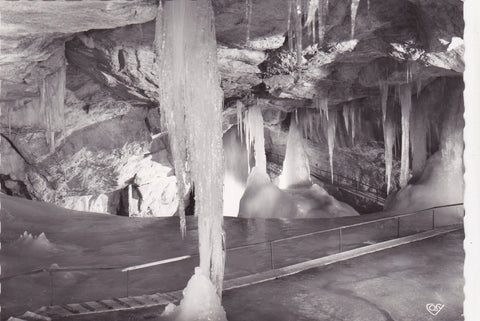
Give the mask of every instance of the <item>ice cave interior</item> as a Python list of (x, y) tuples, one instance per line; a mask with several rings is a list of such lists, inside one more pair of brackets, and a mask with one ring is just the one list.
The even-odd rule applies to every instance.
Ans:
[[(222, 307), (221, 296), (238, 279), (372, 244), (460, 224), (463, 217), (464, 83), (463, 0), (157, 0), (89, 1), (1, 1), (0, 6), (1, 208), (2, 320), (26, 311), (49, 312), (52, 320), (63, 320), (47, 307), (85, 302), (183, 290), (183, 299), (167, 306), (157, 320), (245, 320)], [(174, 257), (179, 261), (135, 269), (124, 268)], [(270, 315), (258, 320), (311, 320), (307, 317), (274, 318)], [(449, 309), (441, 320), (454, 320), (459, 310)], [(392, 320), (354, 315), (345, 319)], [(399, 310), (397, 319), (416, 319)], [(329, 315), (314, 320), (333, 320)]]

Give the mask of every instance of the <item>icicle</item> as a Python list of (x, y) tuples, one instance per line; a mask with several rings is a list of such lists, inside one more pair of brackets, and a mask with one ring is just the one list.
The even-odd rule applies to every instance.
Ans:
[(385, 166), (385, 172), (387, 187), (387, 195), (389, 194), (392, 186), (391, 181), (392, 168), (393, 160), (393, 147), (395, 139), (395, 128), (392, 119), (389, 117), (384, 123), (384, 127), (383, 132), (384, 132)]
[(342, 109), (342, 114), (344, 119), (345, 127), (348, 134), (349, 128), (349, 110), (347, 105), (344, 105)]
[(331, 114), (328, 119), (327, 136), (328, 142), (329, 158), (331, 175), (332, 185), (334, 181), (333, 162), (333, 155), (335, 140), (336, 134), (337, 112), (335, 111), (330, 111)]
[(356, 21), (357, 13), (360, 0), (352, 0), (351, 5), (351, 36), (352, 40), (354, 38), (354, 34)]
[[(266, 157), (265, 150), (264, 131), (264, 127), (263, 118), (260, 106), (256, 105), (246, 110), (245, 114), (244, 123), (244, 131), (246, 140), (248, 160), (249, 158), (250, 160), (251, 150), (252, 145), (254, 149), (255, 166), (264, 173), (266, 173)], [(251, 170), (249, 163), (249, 174)]]
[(416, 82), (417, 87), (416, 88), (416, 95), (418, 99), (419, 97), (421, 92), (422, 86), (421, 78), (418, 78)]
[(293, 52), (293, 29), (294, 29), (292, 21), (293, 10), (292, 9), (294, 6), (294, 1), (296, 0), (290, 0), (288, 6), (289, 7), (287, 24), (288, 36), (288, 43), (290, 52)]
[(63, 131), (65, 126), (64, 119), (64, 104), (65, 94), (66, 72), (65, 65), (55, 72), (45, 77), (42, 81), (40, 89), (40, 108), (44, 111), (45, 115), (46, 138), (47, 142), (50, 147), (50, 152), (53, 152), (55, 148), (55, 132)]
[[(308, 157), (305, 151), (304, 143), (304, 139), (300, 131), (299, 123), (293, 116), (290, 122), (290, 126), (287, 141), (285, 157), (283, 164), (282, 172), (279, 178), (279, 187), (282, 189), (300, 185), (307, 185), (311, 184), (309, 162)], [(301, 119), (306, 119), (305, 117)]]
[(295, 22), (295, 36), (296, 40), (297, 62), (297, 66), (299, 66), (302, 64), (302, 60), (303, 56), (302, 55), (303, 50), (302, 31), (303, 33), (302, 24), (302, 5), (301, 0), (296, 0)]
[(239, 99), (236, 103), (237, 121), (237, 127), (238, 135), (240, 138), (241, 142), (243, 142), (243, 112), (244, 106), (243, 104)]
[[(185, 167), (186, 155), (188, 151), (188, 163), (191, 170), (191, 176), (195, 189), (195, 214), (198, 218), (199, 251), (200, 255), (200, 268), (217, 288), (217, 294), (221, 297), (225, 261), (223, 219), (223, 179), (224, 167), (222, 143), (222, 108), (223, 96), (220, 86), (220, 77), (217, 66), (215, 30), (213, 9), (210, 1), (175, 0), (160, 2), (157, 18), (157, 59), (160, 69), (159, 78), (160, 104), (166, 120), (177, 178), (178, 186), (182, 189), (188, 177)], [(183, 190), (179, 191), (180, 200), (184, 198)]]
[(353, 145), (355, 144), (356, 128), (356, 108), (353, 106), (349, 106), (349, 114), (350, 118), (351, 134), (352, 143)]
[(382, 81), (382, 79), (379, 83), (381, 100), (381, 106), (382, 112), (383, 118), (382, 116), (383, 122), (384, 123), (385, 123), (386, 117), (387, 104), (388, 94), (388, 84), (386, 81)]
[(253, 5), (252, 0), (246, 0), (246, 14), (247, 26), (246, 37), (246, 41), (247, 45), (249, 44), (250, 40), (250, 34), (251, 24)]
[(411, 84), (405, 84), (400, 86), (399, 91), (399, 96), (401, 108), (402, 139), (401, 160), (400, 186), (404, 187), (407, 185), (409, 177), (409, 148), (410, 123), (411, 101)]
[(317, 96), (314, 97), (314, 101), (315, 107), (321, 114), (323, 118), (324, 116), (327, 120), (329, 116), (328, 109), (328, 97), (321, 97), (317, 95)]

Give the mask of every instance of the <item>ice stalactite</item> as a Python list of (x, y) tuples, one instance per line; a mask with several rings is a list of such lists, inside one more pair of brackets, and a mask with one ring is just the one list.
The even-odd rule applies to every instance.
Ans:
[(243, 115), (244, 105), (239, 99), (236, 103), (237, 120), (237, 124), (238, 136), (239, 136), (241, 141), (243, 141)]
[(419, 97), (422, 89), (422, 82), (420, 77), (418, 80), (417, 78), (416, 85), (416, 94), (417, 98)]
[(185, 119), (186, 113), (185, 90), (186, 92), (186, 73), (185, 69), (186, 65), (184, 47), (185, 0), (165, 3), (165, 8), (160, 4), (157, 19), (156, 40), (158, 59), (160, 66), (160, 98), (160, 105), (162, 117), (169, 134), (170, 148), (172, 155), (177, 181), (177, 193), (179, 201), (179, 207), (178, 211), (180, 219), (180, 226), (182, 237), (184, 237), (186, 230), (184, 197), (185, 199), (186, 187), (190, 179), (186, 170), (187, 154), (187, 143)]
[(345, 127), (348, 134), (350, 125), (349, 127), (350, 122), (349, 115), (349, 110), (347, 105), (344, 105), (342, 109), (342, 113), (345, 125)]
[(247, 45), (248, 45), (250, 41), (250, 37), (251, 25), (252, 15), (253, 5), (252, 0), (246, 0), (246, 19), (247, 23), (246, 36), (246, 41)]
[[(222, 114), (223, 94), (220, 87), (220, 77), (217, 64), (215, 26), (211, 0), (177, 0), (160, 2), (157, 17), (156, 41), (159, 69), (159, 99), (162, 113), (166, 114), (165, 118), (170, 140), (170, 144), (179, 186), (184, 186), (187, 175), (185, 163), (187, 153), (192, 182), (195, 188), (195, 214), (198, 218), (200, 269), (215, 285), (218, 294), (221, 298), (225, 261), (225, 240), (223, 226), (223, 186), (224, 164), (222, 144)], [(179, 192), (180, 199), (184, 198), (184, 190)]]
[(46, 138), (50, 148), (50, 152), (53, 152), (55, 148), (55, 133), (64, 130), (65, 125), (64, 118), (65, 111), (64, 108), (66, 76), (66, 67), (62, 66), (59, 70), (47, 76), (42, 80), (40, 90), (40, 103), (41, 109), (45, 111)]
[(387, 109), (388, 89), (388, 83), (385, 81), (380, 81), (379, 86), (380, 91), (381, 103), (382, 115), (383, 123), (385, 123), (387, 114)]
[(351, 37), (353, 40), (354, 36), (355, 28), (357, 13), (360, 0), (352, 0), (351, 3)]
[[(326, 27), (326, 19), (328, 12), (328, 1), (322, 0), (310, 0), (308, 4), (308, 12), (306, 20), (305, 25), (309, 26), (311, 30), (312, 38), (313, 42), (315, 42), (318, 36), (318, 44), (322, 45), (325, 33)], [(318, 23), (318, 31), (315, 29)]]
[[(244, 122), (244, 127), (245, 139), (247, 147), (247, 156), (250, 160), (251, 150), (252, 146), (253, 146), (255, 162), (255, 168), (256, 166), (260, 172), (266, 173), (266, 155), (265, 150), (264, 129), (264, 125), (262, 113), (260, 106), (256, 105), (247, 109), (245, 113)], [(250, 164), (249, 166), (249, 172), (251, 171)]]
[(347, 132), (350, 132), (350, 135), (352, 140), (352, 144), (356, 143), (355, 142), (356, 125), (358, 116), (357, 117), (356, 108), (352, 105), (344, 105), (343, 108), (342, 113), (344, 120), (345, 125)]
[[(393, 112), (388, 109), (388, 105), (386, 103), (385, 107), (385, 111), (383, 115), (383, 126), (384, 144), (385, 166), (385, 176), (387, 187), (387, 196), (390, 192), (392, 187), (392, 179), (391, 179), (393, 164), (393, 155), (396, 136), (396, 129)], [(384, 99), (387, 100), (387, 98)]]
[(302, 64), (303, 54), (302, 56), (303, 48), (303, 43), (302, 36), (303, 38), (302, 17), (302, 0), (296, 0), (295, 9), (295, 37), (296, 41), (295, 46), (296, 44), (297, 62), (297, 66), (300, 66)]
[(288, 45), (290, 52), (293, 52), (294, 48), (293, 41), (293, 28), (294, 30), (292, 18), (293, 14), (294, 0), (289, 0), (288, 6), (289, 8), (287, 22), (288, 41)]
[(415, 104), (412, 112), (410, 134), (410, 141), (412, 152), (412, 174), (414, 178), (418, 178), (422, 175), (427, 159), (427, 137), (429, 129), (429, 124), (425, 115), (425, 111), (419, 104)]
[(305, 142), (301, 132), (299, 124), (295, 117), (292, 117), (290, 121), (290, 126), (287, 140), (285, 156), (282, 172), (279, 178), (279, 187), (283, 189), (296, 186), (305, 185), (311, 185), (309, 162), (308, 157), (305, 151)]
[(333, 161), (333, 157), (335, 141), (336, 134), (337, 116), (337, 111), (334, 110), (329, 112), (329, 116), (327, 122), (328, 122), (327, 129), (328, 150), (329, 152), (329, 159), (332, 184), (334, 180)]
[(321, 115), (327, 119), (328, 119), (329, 115), (328, 108), (328, 97), (316, 96), (315, 95), (314, 100), (315, 107), (321, 114)]
[(409, 156), (410, 144), (410, 117), (412, 105), (411, 98), (411, 84), (407, 83), (399, 86), (399, 97), (401, 108), (402, 143), (401, 152), (401, 162), (400, 185), (401, 187), (405, 187), (407, 185), (409, 178), (409, 173), (410, 161)]

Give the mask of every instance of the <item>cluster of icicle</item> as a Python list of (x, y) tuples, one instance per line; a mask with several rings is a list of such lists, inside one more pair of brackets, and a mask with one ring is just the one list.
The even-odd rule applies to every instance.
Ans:
[(328, 0), (290, 0), (288, 6), (289, 9), (287, 23), (289, 49), (293, 52), (294, 48), (296, 49), (297, 59), (297, 65), (300, 65), (302, 61), (303, 39), (303, 29), (305, 26), (308, 30), (308, 34), (312, 37), (312, 42), (322, 45), (326, 29), (326, 21), (328, 12), (329, 2)]
[(187, 184), (193, 183), (195, 190), (195, 214), (198, 218), (199, 249), (201, 270), (205, 272), (216, 286), (220, 296), (222, 286), (224, 265), (223, 244), (223, 170), (222, 127), (222, 113), (223, 95), (220, 88), (220, 77), (218, 71), (216, 53), (216, 42), (213, 9), (210, 0), (193, 1), (185, 0), (160, 2), (157, 18), (156, 35), (156, 45), (159, 68), (159, 99), (162, 116), (168, 131), (177, 179), (182, 236), (185, 232), (185, 218), (183, 201)]
[[(400, 180), (400, 187), (405, 187), (409, 181), (410, 167), (414, 177), (418, 177), (422, 172), (428, 156), (428, 146), (431, 128), (426, 115), (425, 109), (418, 104), (414, 109), (412, 105), (412, 88), (414, 84), (412, 70), (412, 63), (408, 61), (406, 71), (406, 82), (395, 86), (395, 95), (398, 99), (400, 106), (400, 127), (397, 126), (397, 119), (391, 105), (388, 104), (389, 85), (387, 80), (381, 80), (379, 84), (381, 103), (385, 153), (385, 174), (387, 186), (387, 193), (390, 193), (392, 186), (392, 167), (393, 159), (396, 149), (397, 136), (401, 133)], [(422, 87), (421, 78), (416, 81), (416, 96), (419, 97)], [(410, 151), (412, 156), (412, 163), (410, 166)]]
[(42, 80), (40, 88), (40, 109), (44, 111), (45, 119), (46, 139), (51, 151), (53, 151), (55, 147), (55, 132), (63, 131), (65, 128), (64, 116), (65, 112), (64, 103), (65, 95), (66, 73), (66, 67), (64, 66), (55, 72), (47, 76)]
[(248, 164), (248, 172), (251, 173), (250, 157), (253, 147), (255, 166), (261, 173), (266, 173), (266, 158), (264, 132), (264, 125), (261, 107), (256, 105), (244, 110), (242, 103), (237, 103), (237, 124), (241, 140), (245, 136)]
[[(289, 0), (288, 9), (289, 7), (287, 23), (289, 49), (293, 52), (295, 46), (297, 55), (297, 64), (301, 65), (303, 43), (302, 42), (303, 28), (307, 28), (309, 34), (312, 38), (312, 43), (317, 43), (321, 46), (324, 40), (326, 30), (329, 7), (329, 0)], [(354, 39), (356, 21), (360, 0), (351, 0), (350, 10), (351, 12), (351, 38)], [(247, 42), (250, 37), (251, 7), (251, 0), (246, 0), (247, 33)], [(367, 0), (368, 15), (370, 15), (370, 0)]]

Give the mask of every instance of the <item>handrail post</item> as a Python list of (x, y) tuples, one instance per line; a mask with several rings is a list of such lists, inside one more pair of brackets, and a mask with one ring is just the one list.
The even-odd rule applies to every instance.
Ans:
[(50, 269), (48, 270), (50, 281), (50, 306), (53, 306), (54, 287), (53, 280), (53, 274), (51, 270)]
[(273, 250), (273, 242), (269, 242), (270, 244), (270, 255), (271, 267), (272, 271), (274, 269), (274, 265)]
[(400, 236), (400, 217), (397, 216), (396, 218), (397, 222), (397, 238), (401, 237)]
[(435, 228), (435, 208), (433, 208), (432, 211), (432, 230), (436, 229)]
[(126, 297), (129, 297), (129, 272), (127, 269), (126, 274)]
[(343, 250), (343, 241), (342, 232), (342, 228), (340, 228), (339, 231), (339, 252), (342, 252)]

